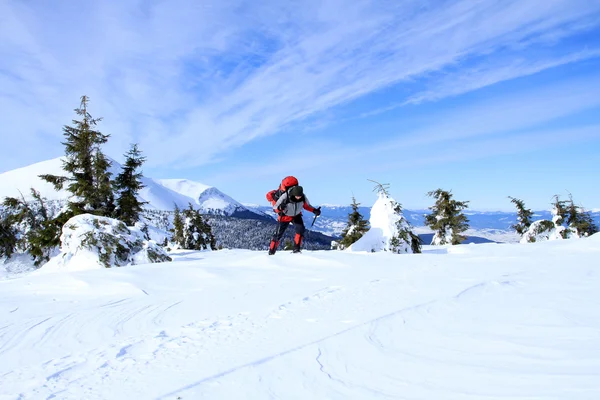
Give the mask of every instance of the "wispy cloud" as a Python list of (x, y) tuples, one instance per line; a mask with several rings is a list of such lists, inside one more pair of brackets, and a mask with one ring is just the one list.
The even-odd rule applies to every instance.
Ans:
[[(230, 149), (278, 132), (292, 124), (369, 94), (405, 82), (423, 79), (425, 89), (415, 89), (393, 105), (437, 100), (557, 66), (598, 56), (598, 49), (574, 49), (532, 57), (526, 52), (534, 46), (546, 46), (598, 26), (600, 14), (600, 3), (581, 0), (523, 1), (443, 1), (424, 3), (420, 1), (388, 2), (327, 0), (246, 2), (240, 1), (129, 1), (96, 3), (64, 2), (56, 4), (10, 0), (0, 3), (0, 125), (9, 148), (26, 140), (37, 158), (45, 151), (61, 151), (57, 142), (61, 126), (70, 120), (80, 94), (91, 95), (94, 114), (105, 116), (104, 131), (114, 134), (109, 150), (122, 153), (130, 141), (140, 142), (151, 164), (187, 167), (209, 162)], [(5, 167), (19, 162), (9, 150), (1, 150)]]
[(556, 57), (550, 59), (532, 60), (514, 56), (507, 60), (496, 60), (492, 63), (488, 62), (483, 62), (475, 67), (463, 68), (449, 72), (444, 71), (428, 79), (425, 84), (428, 89), (412, 94), (405, 100), (377, 109), (362, 113), (360, 117), (368, 117), (390, 111), (397, 108), (409, 105), (415, 105), (425, 102), (434, 101), (463, 94), (501, 82), (535, 74), (548, 69), (593, 58), (600, 57), (600, 48), (596, 49), (587, 49)]
[[(353, 175), (377, 172), (399, 171), (407, 168), (438, 167), (452, 163), (492, 157), (502, 154), (524, 154), (566, 144), (565, 138), (569, 138), (570, 142), (598, 142), (600, 138), (600, 129), (597, 121), (590, 123), (583, 121), (565, 128), (548, 127), (553, 123), (589, 110), (600, 109), (600, 98), (597, 94), (600, 77), (586, 77), (574, 78), (543, 87), (536, 86), (453, 108), (449, 110), (439, 110), (430, 114), (427, 122), (417, 129), (404, 129), (385, 136), (392, 139), (367, 141), (359, 143), (335, 141), (331, 139), (323, 140), (318, 147), (304, 147), (301, 143), (294, 152), (302, 155), (302, 171), (308, 175), (329, 171), (343, 170), (345, 174)], [(256, 165), (232, 166), (214, 177), (218, 181), (233, 181), (250, 178), (260, 179), (268, 178), (274, 181), (282, 174), (281, 167), (288, 165), (289, 153), (275, 154), (270, 159), (262, 161)], [(372, 138), (379, 136), (376, 132), (369, 132)]]

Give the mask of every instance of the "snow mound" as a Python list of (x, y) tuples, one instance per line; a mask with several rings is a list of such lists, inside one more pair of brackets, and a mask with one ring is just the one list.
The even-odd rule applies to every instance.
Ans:
[(165, 250), (154, 241), (145, 239), (144, 233), (138, 227), (128, 227), (120, 221), (110, 218), (97, 216), (89, 214), (82, 214), (69, 219), (63, 227), (61, 238), (61, 253), (53, 258), (43, 266), (43, 270), (81, 270), (149, 263), (171, 261)]

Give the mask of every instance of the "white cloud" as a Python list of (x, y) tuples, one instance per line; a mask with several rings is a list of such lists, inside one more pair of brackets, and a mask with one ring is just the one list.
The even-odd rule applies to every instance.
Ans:
[[(594, 27), (590, 18), (599, 17), (600, 3), (580, 0), (471, 2), (467, 0), (438, 2), (429, 6), (419, 1), (385, 2), (328, 0), (301, 2), (257, 2), (133, 1), (94, 3), (66, 2), (49, 5), (8, 0), (0, 4), (0, 98), (2, 135), (9, 149), (25, 140), (38, 161), (42, 152), (60, 152), (60, 128), (71, 119), (80, 94), (90, 95), (92, 114), (104, 116), (103, 131), (113, 135), (108, 153), (123, 152), (130, 141), (139, 141), (151, 164), (190, 166), (201, 164), (259, 137), (275, 134), (287, 125), (409, 79), (426, 78), (433, 72), (439, 73), (431, 83), (440, 83), (439, 88), (411, 93), (403, 101), (416, 102), (452, 96), (498, 82), (598, 55), (597, 50), (564, 52), (559, 55), (548, 54), (534, 58), (527, 57), (522, 48), (567, 37)], [(0, 169), (18, 166), (20, 156), (2, 149)], [(520, 61), (506, 62), (506, 55), (513, 51), (520, 55)], [(445, 71), (468, 59), (470, 68)]]
[[(447, 111), (438, 111), (429, 115), (429, 121), (416, 130), (400, 129), (393, 135), (368, 132), (370, 139), (364, 143), (344, 143), (329, 139), (319, 139), (319, 146), (312, 146), (308, 143), (300, 143), (294, 152), (302, 155), (302, 170), (307, 173), (314, 173), (318, 171), (333, 171), (343, 168), (344, 174), (358, 174), (444, 164), (506, 154), (526, 153), (560, 145), (567, 136), (570, 142), (584, 142), (600, 140), (600, 126), (582, 123), (563, 129), (546, 127), (551, 122), (595, 108), (600, 108), (600, 98), (597, 94), (600, 78), (581, 77), (542, 87), (536, 86), (515, 91), (479, 102), (466, 104)], [(215, 177), (217, 181), (250, 177), (258, 178), (267, 177), (274, 179), (281, 174), (280, 168), (288, 164), (289, 153), (275, 154), (271, 159), (262, 161), (256, 165), (234, 166)], [(392, 136), (394, 138), (383, 141), (382, 137)]]

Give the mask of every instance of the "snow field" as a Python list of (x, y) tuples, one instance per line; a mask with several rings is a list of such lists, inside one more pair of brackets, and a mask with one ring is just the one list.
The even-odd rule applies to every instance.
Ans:
[(600, 235), (587, 239), (529, 244), (491, 244), (433, 248), (425, 245), (423, 254), (396, 255), (383, 253), (307, 252), (297, 256), (282, 251), (273, 256), (251, 251), (179, 252), (171, 263), (71, 272), (37, 272), (0, 282), (0, 399), (235, 399), (390, 399), (600, 399), (600, 278), (598, 267)]

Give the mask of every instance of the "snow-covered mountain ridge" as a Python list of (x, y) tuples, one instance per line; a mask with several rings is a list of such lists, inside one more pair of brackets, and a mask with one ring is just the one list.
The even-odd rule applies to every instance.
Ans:
[[(204, 213), (245, 218), (266, 219), (270, 218), (258, 210), (247, 208), (215, 187), (184, 179), (154, 179), (143, 176), (142, 181), (145, 186), (140, 192), (140, 198), (147, 203), (146, 208), (158, 210), (173, 210), (176, 205), (179, 209), (187, 208), (190, 203)], [(48, 174), (64, 176), (65, 172), (62, 167), (64, 158), (55, 158), (0, 174), (0, 198), (24, 196), (27, 200), (30, 196), (30, 187), (40, 192), (42, 196), (49, 200), (66, 201), (70, 194), (66, 190), (56, 191), (53, 186), (38, 177), (42, 174)], [(121, 171), (121, 165), (113, 159), (110, 171), (114, 177)]]

